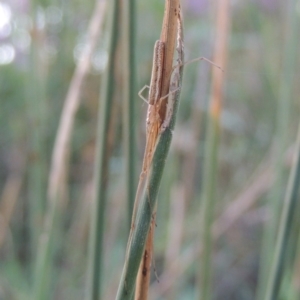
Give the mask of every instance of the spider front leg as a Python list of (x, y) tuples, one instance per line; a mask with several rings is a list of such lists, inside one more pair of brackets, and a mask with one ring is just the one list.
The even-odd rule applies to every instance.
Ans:
[(149, 104), (148, 100), (145, 98), (144, 97), (142, 94), (143, 92), (146, 88), (150, 89), (150, 86), (146, 85), (139, 91), (139, 93), (138, 94), (141, 99), (148, 104)]

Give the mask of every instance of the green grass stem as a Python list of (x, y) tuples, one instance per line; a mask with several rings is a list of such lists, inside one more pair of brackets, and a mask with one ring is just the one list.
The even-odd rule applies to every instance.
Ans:
[(136, 278), (141, 259), (148, 234), (152, 217), (157, 201), (157, 196), (160, 183), (165, 162), (172, 138), (172, 133), (170, 129), (166, 129), (161, 136), (153, 157), (153, 163), (148, 187), (144, 191), (140, 209), (137, 215), (136, 228), (133, 233), (129, 247), (127, 260), (123, 272), (116, 299), (119, 300), (131, 300), (134, 292)]
[(295, 9), (297, 0), (290, 0), (287, 4), (287, 11), (286, 15), (287, 25), (284, 48), (283, 67), (280, 82), (279, 94), (277, 108), (276, 129), (274, 141), (276, 154), (275, 171), (275, 183), (268, 199), (268, 206), (270, 210), (270, 220), (266, 225), (263, 240), (261, 263), (257, 299), (264, 299), (272, 257), (274, 246), (276, 242), (276, 234), (278, 230), (281, 208), (282, 210), (281, 192), (285, 184), (286, 184), (284, 174), (284, 155), (289, 139), (288, 131), (289, 133), (289, 125), (291, 116), (293, 79), (295, 71), (297, 58), (299, 25), (299, 18)]
[(217, 162), (220, 136), (220, 129), (219, 120), (211, 116), (209, 120), (206, 146), (205, 153), (204, 179), (203, 184), (202, 222), (202, 240), (203, 250), (201, 262), (201, 299), (210, 299), (211, 289), (211, 284), (212, 268), (211, 264), (212, 256), (212, 235), (211, 230), (214, 217), (214, 212), (216, 193)]
[[(146, 241), (157, 202), (157, 196), (166, 160), (170, 146), (175, 125), (180, 95), (180, 89), (178, 89), (174, 94), (174, 102), (173, 111), (168, 125), (160, 134), (153, 156), (151, 167), (148, 176), (148, 180), (141, 197), (134, 230), (129, 238), (125, 264), (123, 270), (116, 298), (116, 300), (131, 300), (133, 296), (135, 287), (136, 279), (140, 263), (143, 253)], [(183, 71), (183, 64), (179, 67), (178, 81), (177, 83), (180, 88), (181, 86)], [(179, 49), (179, 62), (184, 62), (184, 54), (181, 48)]]
[(110, 37), (108, 53), (109, 56), (107, 69), (104, 75), (101, 87), (101, 92), (98, 123), (97, 136), (95, 175), (95, 197), (93, 205), (89, 255), (88, 262), (88, 277), (86, 294), (87, 292), (87, 299), (93, 300), (101, 298), (103, 256), (103, 242), (104, 226), (106, 206), (106, 185), (108, 161), (109, 157), (107, 143), (110, 119), (112, 110), (112, 104), (114, 89), (114, 82), (115, 60), (118, 37), (119, 7), (119, 0), (115, 0), (111, 2), (111, 11), (109, 17), (109, 33)]
[(123, 100), (124, 107), (123, 111), (124, 129), (125, 168), (126, 189), (128, 208), (128, 227), (130, 230), (131, 222), (131, 217), (133, 209), (135, 196), (136, 177), (135, 166), (136, 148), (135, 135), (135, 101), (137, 97), (136, 86), (135, 46), (136, 24), (136, 7), (135, 0), (125, 0), (122, 7), (123, 15), (123, 54), (124, 60), (123, 64), (124, 90), (124, 102)]
[[(203, 250), (201, 258), (200, 277), (199, 275), (200, 297), (201, 300), (208, 300), (212, 299), (212, 262), (213, 242), (212, 227), (217, 194), (216, 195), (217, 185), (218, 163), (218, 156), (220, 137), (220, 122), (222, 109), (224, 77), (221, 71), (213, 68), (211, 94), (206, 139), (204, 162), (202, 205), (201, 220), (201, 227), (200, 231)], [(214, 49), (214, 62), (225, 69), (227, 58), (227, 42), (229, 31), (229, 23), (230, 17), (229, 1), (227, 0), (218, 2), (216, 18), (216, 33)]]
[[(89, 70), (91, 58), (95, 48), (97, 39), (101, 28), (103, 6), (103, 2), (99, 0), (96, 6), (92, 17), (89, 23), (88, 36), (86, 47), (82, 54), (81, 59), (74, 72), (63, 107), (55, 140), (53, 149), (49, 180), (48, 189), (48, 206), (45, 217), (43, 232), (40, 237), (39, 246), (36, 261), (34, 295), (34, 299), (40, 300), (49, 298), (50, 288), (49, 290), (51, 279), (55, 281), (57, 276), (53, 276), (53, 255), (57, 249), (57, 246), (62, 239), (61, 232), (63, 217), (61, 209), (63, 205), (61, 205), (65, 199), (62, 190), (66, 188), (66, 180), (68, 156), (70, 151), (70, 141), (75, 118), (80, 102), (81, 88), (84, 80)], [(64, 51), (70, 46), (69, 40), (62, 38), (65, 44)], [(66, 60), (61, 59), (62, 69), (64, 69), (64, 64)], [(62, 35), (65, 38), (66, 32), (63, 28)], [(70, 56), (69, 53), (64, 53), (66, 59)]]
[(291, 229), (293, 225), (293, 217), (294, 213), (297, 203), (299, 195), (300, 177), (300, 124), (299, 124), (296, 153), (296, 161), (292, 168), (290, 175), (283, 208), (282, 214), (281, 216), (279, 232), (276, 245), (274, 257), (271, 268), (267, 289), (265, 300), (274, 300), (278, 299), (279, 289), (280, 291), (281, 280), (283, 276), (283, 270), (285, 262), (288, 247), (286, 247), (289, 239)]
[[(28, 94), (27, 98), (28, 114), (30, 122), (30, 140), (29, 157), (31, 157), (28, 171), (29, 195), (29, 211), (31, 256), (35, 257), (37, 251), (38, 239), (40, 232), (40, 228), (39, 223), (43, 216), (46, 197), (46, 188), (45, 183), (46, 179), (47, 167), (46, 163), (45, 130), (48, 118), (47, 119), (46, 100), (46, 91), (45, 87), (46, 83), (46, 76), (41, 71), (45, 62), (41, 58), (41, 54), (43, 45), (36, 36), (32, 40), (30, 52), (30, 64), (31, 76), (27, 76), (27, 84)], [(32, 17), (34, 21), (33, 26), (34, 30), (39, 31), (36, 22), (35, 16), (37, 8), (37, 4), (33, 4), (31, 11)]]

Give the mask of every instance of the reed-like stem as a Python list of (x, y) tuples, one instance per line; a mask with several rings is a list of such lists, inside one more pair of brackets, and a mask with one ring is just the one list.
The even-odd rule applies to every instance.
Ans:
[(275, 183), (268, 199), (268, 207), (270, 211), (270, 219), (265, 228), (262, 246), (262, 256), (260, 260), (260, 269), (257, 299), (264, 299), (266, 291), (268, 277), (273, 256), (273, 251), (276, 241), (276, 234), (278, 228), (282, 206), (281, 195), (285, 182), (285, 178), (283, 177), (284, 167), (284, 152), (286, 149), (289, 138), (288, 133), (291, 114), (292, 100), (292, 94), (293, 78), (296, 67), (298, 45), (299, 19), (295, 8), (297, 1), (293, 0), (289, 0), (286, 5), (287, 9), (286, 16), (287, 23), (284, 47), (283, 67), (280, 80), (280, 85), (277, 109), (276, 129), (274, 141), (276, 158), (275, 167)]
[(46, 199), (46, 188), (45, 183), (46, 179), (47, 167), (46, 163), (45, 130), (48, 118), (47, 113), (46, 104), (46, 74), (47, 74), (45, 61), (43, 61), (41, 53), (45, 42), (43, 29), (39, 29), (37, 24), (36, 15), (38, 6), (37, 3), (32, 3), (31, 12), (33, 22), (32, 35), (32, 39), (30, 55), (30, 76), (28, 76), (26, 81), (28, 93), (27, 98), (28, 115), (30, 132), (30, 137), (29, 154), (31, 158), (28, 170), (29, 215), (31, 255), (34, 259), (36, 255), (39, 235), (41, 230), (39, 224), (43, 216)]
[[(139, 267), (143, 266), (141, 259), (143, 255), (151, 259), (152, 255), (152, 246), (145, 248), (146, 243), (152, 245), (151, 239), (153, 235), (149, 234), (150, 225), (155, 217), (157, 199), (157, 195), (165, 163), (171, 141), (176, 118), (182, 78), (184, 56), (183, 49), (183, 35), (180, 8), (179, 6), (175, 9), (171, 9), (169, 13), (174, 16), (172, 22), (176, 21), (178, 25), (177, 39), (178, 65), (173, 74), (169, 87), (173, 92), (169, 95), (168, 104), (173, 109), (164, 110), (168, 112), (164, 117), (162, 124), (158, 124), (159, 118), (155, 117), (148, 132), (147, 142), (144, 159), (144, 166), (146, 166), (147, 175), (144, 188), (142, 184), (139, 184), (136, 201), (137, 205), (137, 213), (134, 211), (132, 226), (128, 242), (125, 264), (123, 270), (116, 298), (118, 300), (132, 299), (136, 283), (136, 279)], [(137, 297), (142, 294), (144, 298), (138, 299), (145, 299), (148, 289), (149, 283), (145, 281), (143, 277), (138, 280), (140, 286), (137, 289), (138, 292)], [(152, 129), (157, 127), (154, 126), (158, 126), (159, 135), (153, 135)], [(148, 108), (161, 107), (162, 101)], [(159, 110), (154, 110), (153, 113), (159, 113)], [(154, 141), (152, 149), (151, 144), (147, 143)], [(143, 270), (139, 273), (143, 275)], [(150, 278), (145, 276), (147, 280)], [(172, 70), (172, 63), (170, 66)], [(168, 68), (169, 74), (171, 73)], [(142, 291), (141, 289), (147, 289)]]
[(103, 243), (104, 227), (106, 204), (106, 195), (107, 171), (109, 157), (108, 146), (108, 136), (109, 126), (112, 108), (112, 104), (114, 89), (114, 79), (115, 61), (118, 36), (119, 6), (120, 4), (118, 0), (113, 0), (111, 3), (111, 12), (109, 16), (109, 31), (110, 37), (108, 53), (109, 56), (107, 69), (104, 75), (101, 87), (101, 95), (100, 99), (97, 138), (95, 172), (95, 196), (92, 208), (92, 213), (90, 243), (88, 266), (87, 299), (93, 300), (101, 298), (102, 279), (103, 251)]
[(287, 249), (286, 244), (287, 245), (293, 223), (293, 218), (299, 195), (300, 177), (300, 124), (299, 124), (296, 153), (296, 161), (292, 168), (287, 189), (286, 194), (284, 201), (284, 205), (281, 217), (279, 232), (276, 245), (274, 257), (269, 278), (268, 283), (265, 300), (273, 300), (278, 299), (278, 295), (280, 287), (283, 274), (283, 269), (286, 258)]
[(152, 217), (157, 200), (157, 195), (162, 174), (165, 162), (172, 138), (172, 131), (167, 128), (161, 136), (156, 148), (153, 158), (153, 163), (151, 173), (149, 180), (148, 188), (145, 189), (139, 211), (137, 217), (136, 226), (131, 239), (128, 250), (128, 254), (124, 268), (116, 299), (120, 300), (131, 299), (134, 291), (135, 283), (138, 270), (149, 230)]
[(123, 14), (123, 55), (124, 59), (123, 66), (124, 90), (124, 102), (123, 100), (124, 107), (123, 111), (124, 129), (125, 168), (126, 189), (128, 208), (128, 227), (130, 227), (135, 195), (135, 185), (136, 181), (135, 162), (136, 153), (135, 148), (136, 148), (135, 135), (135, 105), (137, 94), (135, 85), (136, 81), (135, 50), (135, 43), (136, 27), (135, 23), (136, 15), (136, 9), (135, 0), (124, 0), (122, 8)]
[[(178, 39), (177, 48), (179, 54), (178, 58), (182, 63), (183, 61), (180, 56), (184, 53), (179, 48), (183, 47), (182, 32), (182, 21), (180, 15), (181, 12), (179, 0), (172, 1), (168, 0), (165, 3), (165, 7), (162, 30), (160, 40), (164, 44), (163, 65), (161, 77), (161, 81), (159, 86), (161, 99), (156, 103), (148, 107), (147, 134), (147, 139), (143, 163), (143, 172), (148, 174), (158, 138), (158, 132), (162, 129), (162, 124), (167, 117), (168, 111), (168, 107), (170, 100), (172, 104), (173, 95), (171, 100), (164, 96), (169, 93), (170, 85), (170, 80), (173, 69), (173, 60), (176, 34)], [(147, 299), (148, 292), (149, 288), (151, 264), (153, 253), (153, 245), (156, 211), (156, 207), (154, 207), (152, 218), (152, 225), (149, 231), (144, 251), (143, 258), (141, 262), (137, 280), (135, 300)], [(146, 176), (141, 176), (139, 182), (135, 206), (138, 206), (140, 190), (146, 183), (146, 190), (147, 188)], [(133, 224), (135, 221), (135, 215), (133, 215)], [(174, 101), (178, 101), (177, 97)], [(178, 26), (178, 19), (180, 24)], [(138, 208), (136, 207), (134, 211)]]
[[(218, 69), (213, 69), (212, 86), (212, 90), (208, 120), (206, 148), (205, 150), (203, 184), (202, 222), (201, 231), (202, 237), (203, 255), (201, 260), (200, 285), (200, 299), (205, 300), (211, 299), (212, 271), (212, 226), (214, 214), (214, 209), (216, 201), (216, 190), (217, 186), (216, 182), (217, 174), (217, 168), (220, 128), (220, 121), (222, 106), (222, 102), (223, 96), (222, 92), (224, 81), (224, 74)], [(218, 0), (216, 19), (216, 37), (214, 59), (214, 63), (225, 68), (227, 57), (227, 41), (229, 30), (229, 0)]]
[[(43, 217), (46, 200), (46, 186), (44, 182), (46, 181), (45, 175), (46, 171), (45, 141), (44, 139), (45, 127), (47, 122), (45, 85), (46, 81), (41, 59), (39, 59), (41, 42), (39, 38), (42, 34), (37, 27), (35, 17), (33, 17), (33, 31), (35, 34), (33, 35), (30, 59), (31, 63), (32, 73), (28, 83), (30, 89), (28, 98), (29, 102), (29, 114), (32, 127), (31, 130), (31, 138), (30, 153), (34, 158), (31, 162), (28, 173), (29, 185), (29, 205), (30, 209), (29, 213), (30, 227), (30, 235), (31, 252), (33, 264), (37, 263), (35, 260), (37, 253), (41, 252), (39, 241), (39, 237), (41, 233), (41, 229), (39, 225), (40, 221)], [(40, 266), (40, 263), (39, 263), (33, 267), (33, 279), (35, 292), (35, 296), (39, 290), (39, 299), (45, 296), (45, 280), (41, 280), (45, 275), (41, 278), (34, 272), (41, 270), (36, 266)], [(37, 4), (33, 4), (32, 11), (32, 15), (35, 16), (37, 7)]]
[(88, 40), (85, 48), (73, 75), (64, 104), (57, 133), (54, 144), (50, 172), (48, 187), (48, 207), (45, 218), (43, 232), (40, 238), (38, 252), (36, 260), (34, 299), (40, 300), (47, 296), (47, 286), (49, 286), (49, 282), (51, 266), (51, 253), (53, 246), (53, 241), (59, 221), (59, 205), (63, 199), (62, 194), (62, 184), (65, 180), (69, 150), (71, 135), (75, 118), (80, 102), (81, 87), (86, 76), (90, 68), (90, 62), (96, 46), (96, 42), (101, 29), (102, 15), (105, 5), (102, 0), (97, 0), (96, 6), (89, 24), (88, 33)]
[(202, 214), (202, 238), (203, 252), (201, 262), (201, 299), (210, 299), (211, 289), (212, 263), (212, 234), (211, 230), (214, 217), (214, 210), (216, 194), (215, 192), (216, 186), (217, 162), (219, 141), (220, 129), (219, 119), (211, 118), (208, 125), (207, 142), (207, 147), (205, 153), (206, 154), (205, 163), (203, 190), (204, 195), (203, 199)]

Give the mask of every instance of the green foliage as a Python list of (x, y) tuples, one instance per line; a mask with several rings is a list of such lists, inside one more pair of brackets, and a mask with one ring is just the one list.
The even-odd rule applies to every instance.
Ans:
[[(19, 24), (24, 16), (31, 21), (22, 23), (23, 39), (29, 38), (35, 47), (39, 82), (44, 82), (43, 98), (30, 99), (29, 89), (36, 92), (40, 87), (35, 79), (30, 53), (32, 49), (20, 46), (22, 41), (16, 33), (21, 25), (12, 26), (12, 33), (0, 41), (0, 47), (5, 43), (10, 43), (16, 51), (14, 61), (6, 65), (0, 65), (0, 221), (5, 234), (0, 240), (0, 299), (31, 299), (33, 284), (33, 265), (37, 248), (31, 240), (34, 230), (42, 227), (43, 215), (37, 219), (36, 228), (32, 228), (33, 203), (42, 204), (42, 210), (47, 210), (46, 189), (53, 146), (64, 101), (77, 61), (73, 58), (84, 42), (90, 17), (94, 6), (94, 1), (46, 1), (35, 1), (31, 9), (12, 6), (11, 24)], [(259, 267), (263, 265), (261, 258), (262, 231), (269, 222), (267, 200), (273, 187), (266, 177), (260, 181), (259, 192), (251, 184), (252, 180), (259, 179), (262, 172), (270, 169), (270, 178), (274, 171), (277, 159), (273, 143), (278, 122), (278, 102), (286, 37), (285, 32), (288, 19), (285, 6), (276, 1), (268, 6), (266, 1), (232, 2), (231, 21), (231, 35), (228, 48), (229, 62), (225, 70), (224, 109), (220, 126), (219, 157), (216, 191), (216, 208), (212, 222), (221, 222), (221, 229), (236, 216), (232, 206), (235, 201), (246, 202), (249, 197), (253, 200), (252, 205), (240, 214), (218, 239), (214, 238), (211, 252), (214, 270), (213, 299), (254, 299), (258, 283)], [(156, 283), (154, 276), (150, 299), (195, 299), (197, 267), (195, 250), (199, 246), (200, 198), (202, 191), (206, 124), (205, 117), (210, 88), (210, 67), (202, 62), (186, 67), (177, 122), (160, 190), (155, 246), (155, 262), (161, 284)], [(50, 289), (47, 299), (83, 299), (87, 275), (86, 271), (91, 212), (92, 189), (98, 112), (99, 83), (103, 73), (97, 62), (105, 61), (104, 45), (108, 35), (108, 26), (104, 26), (89, 75), (82, 89), (82, 103), (76, 116), (66, 177), (68, 182), (60, 210), (59, 230), (53, 248), (52, 273), (47, 273)], [(122, 115), (123, 109), (122, 49), (119, 43), (114, 71), (114, 104), (111, 117), (112, 130), (108, 133), (112, 147), (107, 176), (107, 206), (104, 212), (103, 254), (102, 269), (107, 275), (103, 280), (103, 299), (114, 299), (121, 274), (128, 230), (128, 216), (124, 184), (125, 159), (124, 155)], [(153, 44), (159, 37), (164, 6), (164, 1), (137, 1), (136, 37), (137, 89), (148, 83), (150, 78)], [(194, 1), (185, 1), (183, 12), (185, 27), (185, 50), (186, 60), (201, 56), (211, 57), (214, 34), (213, 16), (210, 10)], [(285, 195), (287, 177), (292, 165), (290, 153), (286, 150), (294, 144), (299, 117), (299, 68), (296, 62), (291, 70), (284, 70), (290, 78), (289, 97), (291, 111), (284, 134), (283, 180), (279, 193)], [(283, 299), (298, 299), (299, 293), (294, 283), (299, 271), (299, 223), (294, 225), (280, 291)], [(136, 96), (136, 143), (135, 156), (139, 172), (145, 144), (145, 122), (147, 105)], [(166, 228), (173, 215), (170, 207), (184, 200), (184, 218), (179, 217), (173, 232)], [(41, 124), (33, 124), (31, 116), (42, 117), (42, 156), (31, 150)], [(169, 271), (165, 251), (173, 242), (178, 243), (175, 262), (179, 262), (179, 267)], [(52, 23), (45, 17), (50, 6), (62, 14), (60, 22)], [(42, 192), (32, 190), (32, 177), (42, 184)], [(34, 18), (40, 22), (35, 32), (30, 26)], [(45, 115), (41, 116), (37, 108), (44, 103)], [(168, 290), (162, 291), (168, 279), (172, 282)], [(8, 218), (8, 227), (2, 226), (4, 218)], [(183, 194), (176, 193), (178, 186), (184, 190)], [(43, 174), (37, 175), (36, 166)], [(223, 217), (228, 208), (230, 213)], [(266, 168), (259, 167), (266, 162)]]

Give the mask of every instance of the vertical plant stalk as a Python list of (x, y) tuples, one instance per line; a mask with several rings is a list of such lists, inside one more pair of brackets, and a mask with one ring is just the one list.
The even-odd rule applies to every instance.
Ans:
[[(205, 300), (211, 299), (212, 263), (212, 227), (215, 203), (216, 201), (216, 188), (217, 166), (220, 130), (220, 119), (222, 107), (224, 77), (224, 73), (214, 69), (212, 75), (212, 93), (210, 102), (207, 138), (206, 142), (203, 183), (203, 198), (202, 225), (201, 229), (202, 235), (202, 239), (203, 255), (201, 261), (200, 284), (201, 291), (200, 294), (200, 299)], [(217, 12), (216, 18), (217, 22), (216, 27), (216, 37), (214, 59), (214, 63), (225, 68), (227, 59), (227, 42), (229, 30), (229, 0), (219, 0), (216, 8)]]
[(287, 248), (288, 241), (290, 234), (291, 229), (293, 225), (293, 220), (294, 212), (296, 208), (299, 197), (300, 175), (300, 122), (299, 124), (297, 141), (296, 156), (296, 161), (292, 168), (290, 175), (287, 189), (284, 201), (284, 205), (281, 217), (279, 232), (277, 240), (273, 262), (271, 268), (267, 289), (265, 300), (273, 300), (278, 299), (279, 290), (281, 285), (281, 281), (283, 273), (283, 269), (287, 254), (288, 246)]
[(45, 62), (42, 58), (41, 50), (45, 41), (45, 31), (38, 28), (36, 19), (37, 3), (32, 2), (31, 12), (33, 23), (33, 27), (31, 33), (30, 66), (30, 75), (26, 79), (28, 94), (26, 98), (28, 107), (28, 118), (30, 121), (30, 136), (29, 154), (31, 158), (28, 165), (28, 188), (29, 210), (30, 253), (32, 258), (36, 257), (38, 243), (38, 239), (40, 232), (40, 223), (43, 217), (46, 194), (46, 187), (45, 185), (47, 169), (47, 161), (45, 147), (45, 130), (48, 117), (47, 115), (46, 102), (47, 97), (45, 88), (47, 80)]
[[(42, 231), (40, 225), (43, 217), (46, 195), (45, 175), (47, 170), (44, 145), (45, 141), (43, 136), (45, 132), (46, 121), (48, 118), (46, 111), (46, 95), (45, 86), (46, 80), (40, 56), (40, 48), (44, 33), (37, 28), (35, 17), (33, 17), (34, 20), (32, 32), (32, 46), (30, 56), (32, 73), (29, 84), (29, 96), (30, 118), (33, 126), (31, 129), (31, 145), (30, 154), (33, 158), (29, 166), (28, 178), (29, 186), (29, 206), (30, 210), (29, 214), (30, 230), (30, 238), (32, 261), (32, 269), (34, 276), (34, 293), (37, 293), (37, 289), (42, 292), (38, 295), (40, 300), (45, 293), (45, 285), (46, 277), (40, 278), (37, 273), (42, 273), (40, 262), (36, 262), (35, 259), (41, 252), (41, 247), (42, 240), (41, 235)], [(34, 3), (32, 9), (33, 16), (34, 16), (37, 8), (36, 3)]]
[(270, 213), (270, 221), (266, 224), (263, 238), (262, 255), (261, 259), (257, 299), (264, 300), (272, 258), (273, 250), (276, 243), (276, 233), (278, 229), (280, 214), (282, 208), (281, 191), (285, 183), (285, 178), (283, 177), (284, 167), (284, 153), (287, 147), (289, 122), (291, 113), (293, 77), (295, 73), (298, 49), (299, 19), (296, 8), (297, 0), (289, 0), (286, 6), (287, 10), (286, 19), (288, 23), (287, 28), (283, 61), (283, 68), (281, 76), (278, 102), (277, 107), (277, 120), (275, 137), (274, 141), (276, 153), (276, 158), (275, 169), (276, 177), (274, 185), (269, 197), (268, 206)]
[(75, 117), (79, 106), (82, 86), (90, 68), (92, 56), (96, 47), (99, 35), (100, 35), (103, 22), (103, 17), (105, 10), (106, 2), (102, 0), (97, 0), (95, 9), (89, 24), (88, 33), (88, 38), (86, 46), (76, 68), (69, 87), (65, 101), (54, 146), (49, 179), (48, 194), (49, 199), (55, 199), (59, 193), (60, 186), (66, 163), (70, 141), (72, 131)]
[(118, 37), (119, 4), (119, 0), (115, 0), (111, 2), (110, 26), (109, 29), (110, 37), (108, 53), (109, 52), (108, 66), (102, 82), (99, 112), (97, 135), (96, 157), (95, 170), (95, 195), (92, 212), (91, 229), (89, 255), (88, 264), (89, 262), (87, 289), (87, 299), (93, 300), (101, 298), (102, 279), (101, 277), (102, 273), (103, 257), (103, 243), (104, 227), (106, 204), (106, 188), (108, 160), (109, 156), (108, 149), (108, 142), (109, 126), (112, 109), (112, 104), (114, 89), (114, 79), (115, 61)]
[(53, 237), (55, 224), (58, 212), (58, 201), (60, 200), (61, 182), (65, 173), (71, 135), (72, 130), (76, 113), (78, 109), (80, 101), (81, 89), (83, 82), (90, 68), (90, 62), (96, 46), (97, 40), (101, 30), (103, 18), (103, 14), (105, 10), (105, 2), (102, 0), (97, 0), (95, 10), (90, 21), (88, 31), (88, 41), (74, 73), (65, 101), (54, 146), (51, 164), (48, 187), (48, 210), (46, 213), (43, 232), (40, 238), (36, 267), (34, 295), (34, 299), (39, 300), (43, 298), (47, 284), (47, 275), (49, 271), (51, 246)]
[(126, 167), (125, 166), (126, 189), (128, 208), (128, 220), (129, 228), (130, 230), (131, 217), (133, 209), (135, 193), (135, 185), (136, 181), (135, 174), (135, 148), (136, 144), (135, 139), (135, 108), (136, 90), (135, 86), (136, 78), (135, 53), (136, 11), (136, 7), (135, 0), (123, 0), (123, 4), (122, 8), (123, 14), (123, 50), (124, 60), (123, 64), (124, 90), (124, 113), (123, 117), (124, 123), (124, 143)]
[[(164, 14), (163, 25), (160, 39), (165, 45), (163, 60), (164, 64), (162, 71), (161, 93), (161, 97), (163, 97), (169, 93), (170, 79), (172, 71), (175, 42), (177, 31), (177, 13), (179, 13), (180, 8), (180, 4), (178, 0), (174, 1), (167, 1), (166, 2)], [(157, 206), (155, 206), (150, 228), (147, 239), (146, 245), (141, 263), (139, 269), (136, 288), (135, 300), (141, 300), (148, 299), (148, 294), (151, 271), (151, 265), (153, 254), (153, 244), (155, 228), (155, 219)], [(156, 144), (157, 136), (151, 137), (150, 134), (153, 135), (153, 128), (148, 131), (152, 131), (147, 138), (147, 145), (145, 151), (143, 166), (143, 172), (147, 173), (150, 165)], [(160, 100), (159, 115), (162, 121), (166, 117), (167, 111), (167, 104), (168, 98)], [(148, 110), (149, 116), (154, 113), (154, 106), (149, 106)], [(154, 127), (158, 127), (161, 125), (155, 126)], [(149, 102), (150, 100), (150, 94), (149, 96)]]
[[(176, 35), (178, 35), (177, 23), (178, 19), (177, 14), (180, 14), (180, 0), (166, 0), (162, 30), (160, 39), (164, 44), (163, 69), (162, 70), (161, 95), (159, 96), (163, 97), (169, 93), (171, 75), (173, 68), (173, 62), (175, 42)], [(151, 223), (151, 229), (147, 238), (146, 245), (138, 274), (136, 290), (135, 300), (147, 299), (149, 287), (151, 269), (151, 265), (153, 254), (153, 246), (155, 223), (156, 207), (155, 205), (153, 216)], [(143, 172), (147, 174), (152, 158), (158, 137), (156, 133), (155, 137), (147, 136), (147, 143), (144, 156), (143, 167)], [(161, 120), (165, 120), (167, 112), (168, 98), (166, 98), (161, 100), (160, 106), (158, 112)], [(155, 111), (155, 104), (148, 107), (148, 115), (151, 116)], [(152, 136), (154, 131), (158, 132), (157, 129), (162, 125), (156, 125), (154, 120), (154, 128), (150, 129)], [(182, 30), (182, 24), (180, 20), (180, 27)]]
[[(171, 22), (178, 21), (178, 31), (177, 42), (178, 64), (175, 68), (167, 91), (171, 91), (167, 101), (159, 101), (153, 105), (149, 105), (148, 112), (149, 120), (147, 130), (147, 140), (142, 172), (138, 188), (133, 216), (131, 231), (129, 237), (125, 262), (118, 290), (116, 299), (132, 299), (136, 282), (137, 274), (142, 257), (145, 252), (145, 247), (146, 243), (153, 244), (147, 239), (151, 239), (149, 232), (151, 222), (155, 219), (155, 212), (157, 201), (157, 195), (165, 163), (172, 137), (172, 132), (174, 128), (179, 99), (183, 68), (184, 57), (182, 23), (179, 2), (177, 6), (169, 5), (169, 8), (173, 8), (169, 13), (174, 15)], [(148, 293), (148, 283), (142, 279), (138, 281), (146, 288)], [(162, 108), (166, 104), (164, 110), (166, 114), (159, 118)], [(151, 262), (152, 253), (152, 246), (146, 249), (151, 249), (149, 257)], [(140, 295), (146, 295), (145, 290)], [(172, 26), (165, 26), (165, 28), (172, 28)], [(172, 72), (172, 65), (170, 65), (171, 70), (169, 74)]]

